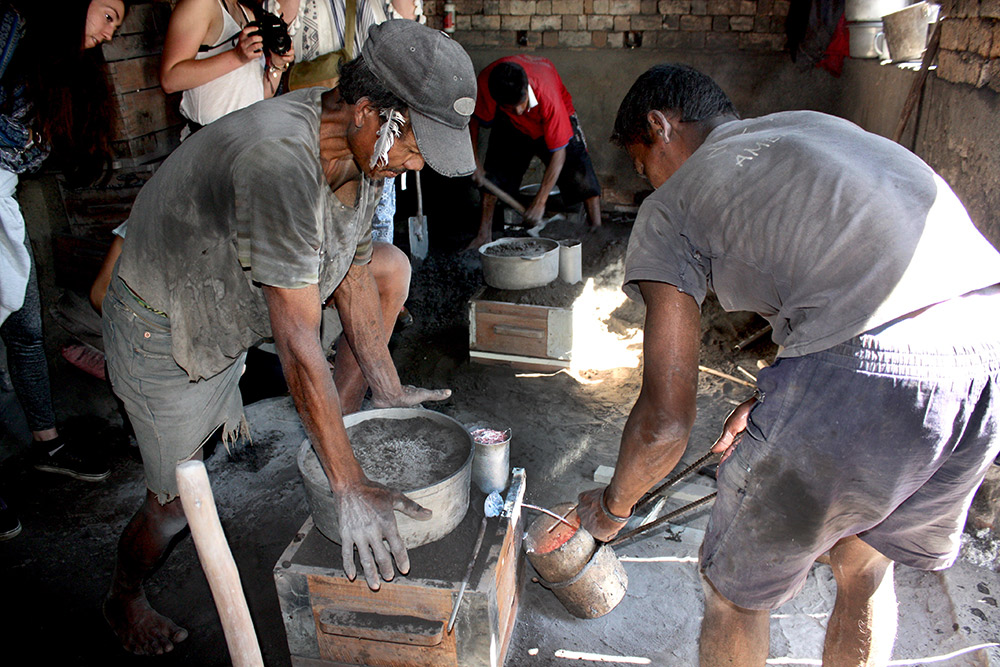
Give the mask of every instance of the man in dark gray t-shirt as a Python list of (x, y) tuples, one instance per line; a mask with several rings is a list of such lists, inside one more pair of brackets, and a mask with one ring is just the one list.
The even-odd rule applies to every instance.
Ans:
[(128, 234), (104, 302), (103, 320), (110, 378), (130, 417), (143, 458), (147, 489), (145, 501), (122, 534), (112, 585), (104, 606), (105, 616), (127, 650), (140, 654), (165, 653), (188, 632), (151, 609), (142, 588), (186, 523), (174, 474), (178, 463), (200, 457), (202, 444), (220, 427), (227, 442), (245, 428), (238, 385), (247, 347), (273, 337), (298, 414), (329, 480), (339, 520), (344, 573), (355, 578), (355, 547), (370, 588), (409, 570), (408, 556), (396, 525), (395, 510), (423, 520), (431, 513), (400, 493), (369, 480), (353, 454), (341, 414), (346, 403), (341, 374), (334, 381), (319, 339), (321, 308), (329, 303), (337, 307), (349, 347), (335, 362), (339, 368), (350, 354), (377, 407), (408, 406), (448, 397), (451, 391), (402, 386), (388, 351), (386, 326), (399, 312), (383, 313), (369, 264), (372, 253), (370, 220), (384, 178), (428, 166), (447, 176), (469, 175), (476, 167), (466, 128), (475, 104), (476, 76), (469, 55), (445, 34), (405, 19), (373, 26), (360, 57), (344, 65), (336, 89), (311, 88), (247, 107), (207, 126), (181, 145), (139, 193), (130, 217)]
[(1000, 447), (1000, 255), (976, 229), (950, 187), (917, 156), (842, 119), (803, 110), (740, 121), (727, 97), (711, 79), (685, 66), (660, 65), (638, 78), (619, 109), (613, 140), (627, 150), (637, 170), (657, 189), (640, 208), (626, 255), (625, 292), (646, 304), (643, 387), (624, 430), (615, 474), (609, 486), (580, 494), (579, 510), (584, 526), (603, 541), (618, 533), (642, 494), (672, 470), (684, 452), (695, 413), (700, 335), (700, 305), (711, 288), (725, 309), (755, 311), (770, 321), (780, 350), (776, 362), (759, 373), (757, 392), (732, 413), (712, 450), (723, 454), (718, 475), (718, 492), (700, 556), (706, 599), (700, 649), (702, 665), (763, 665), (768, 655), (768, 613), (798, 593), (816, 559), (828, 553), (839, 591), (827, 630), (824, 664), (882, 664), (890, 658), (895, 629), (893, 562), (930, 570), (948, 567), (955, 559), (969, 503)]

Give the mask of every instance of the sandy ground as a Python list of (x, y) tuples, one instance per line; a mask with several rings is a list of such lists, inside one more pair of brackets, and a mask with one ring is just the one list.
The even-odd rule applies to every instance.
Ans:
[[(630, 218), (617, 214), (599, 232), (588, 234), (571, 221), (551, 226), (545, 236), (582, 238), (585, 284), (574, 312), (574, 361), (567, 371), (546, 375), (468, 362), (467, 302), (482, 285), (477, 255), (437, 250), (415, 271), (409, 305), (417, 324), (393, 337), (392, 350), (404, 382), (454, 389), (453, 398), (432, 407), (466, 424), (487, 421), (512, 427), (511, 464), (527, 469), (527, 502), (548, 507), (570, 499), (593, 485), (592, 476), (598, 465), (614, 465), (621, 429), (640, 387), (641, 307), (625, 300), (619, 288)], [(103, 384), (57, 362), (56, 403), (63, 415), (93, 415), (73, 425), (113, 452), (113, 476), (99, 485), (32, 473), (16, 455), (3, 465), (0, 486), (20, 511), (25, 532), (0, 546), (4, 615), (0, 629), (8, 654), (26, 656), (8, 664), (133, 665), (225, 665), (229, 662), (220, 624), (190, 537), (182, 538), (147, 590), (155, 606), (192, 631), (174, 653), (154, 660), (129, 657), (117, 646), (101, 617), (100, 601), (110, 579), (116, 539), (141, 498), (142, 472), (134, 450), (115, 426), (116, 415)], [(549, 591), (528, 580), (506, 664), (510, 666), (560, 665), (582, 652), (591, 664), (695, 665), (702, 602), (695, 561), (707, 511), (684, 518), (684, 525), (618, 549), (629, 577), (628, 595), (616, 610), (599, 620), (573, 619)], [(207, 460), (215, 497), (243, 582), (267, 665), (290, 665), (271, 570), (309, 513), (294, 456), (303, 432), (283, 399), (273, 399), (248, 407), (255, 445), (216, 450)], [(996, 640), (1000, 624), (995, 549), (986, 537), (969, 540), (960, 564), (945, 574), (900, 569), (897, 578), (901, 620), (895, 655), (900, 664), (988, 665), (1000, 663), (1000, 650), (983, 649), (938, 663), (927, 659)], [(772, 664), (819, 664), (823, 629), (836, 595), (830, 568), (816, 565), (801, 595), (772, 615)], [(766, 340), (737, 355), (732, 345), (763, 325), (754, 315), (721, 313), (715, 303), (707, 303), (703, 320), (703, 364), (741, 379), (774, 353)], [(703, 373), (699, 385), (699, 413), (685, 461), (694, 460), (711, 445), (727, 412), (751, 391), (739, 383)], [(690, 483), (710, 487), (713, 480), (696, 475)]]

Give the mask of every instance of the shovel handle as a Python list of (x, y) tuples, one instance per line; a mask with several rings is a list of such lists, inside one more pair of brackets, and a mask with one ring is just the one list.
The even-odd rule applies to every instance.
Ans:
[(484, 176), (482, 185), (493, 194), (506, 204), (523, 216), (527, 210), (517, 200), (505, 191)]
[(422, 189), (421, 184), (420, 171), (415, 171), (414, 173), (416, 185), (417, 195), (417, 215), (420, 219), (423, 217), (422, 204)]

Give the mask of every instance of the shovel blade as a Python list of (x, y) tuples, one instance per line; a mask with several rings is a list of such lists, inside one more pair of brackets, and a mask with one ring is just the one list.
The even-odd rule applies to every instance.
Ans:
[(425, 259), (428, 253), (429, 246), (427, 228), (427, 220), (425, 216), (411, 216), (408, 220), (408, 225), (410, 249), (411, 256), (418, 259)]

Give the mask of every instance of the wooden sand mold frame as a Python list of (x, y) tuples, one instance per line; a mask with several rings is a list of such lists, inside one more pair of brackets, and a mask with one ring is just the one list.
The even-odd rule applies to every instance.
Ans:
[(381, 584), (379, 592), (370, 591), (361, 573), (354, 582), (348, 580), (341, 567), (341, 548), (317, 531), (310, 516), (275, 565), (274, 576), (292, 662), (297, 667), (328, 667), (332, 665), (366, 665), (392, 667), (494, 667), (503, 665), (516, 617), (525, 571), (522, 543), (525, 527), (521, 509), (526, 485), (523, 469), (515, 469), (501, 516), (489, 519), (482, 547), (460, 605), (452, 634), (446, 630), (483, 516), (483, 495), (474, 489), (469, 511), (456, 529), (439, 541), (409, 550), (411, 573)]

